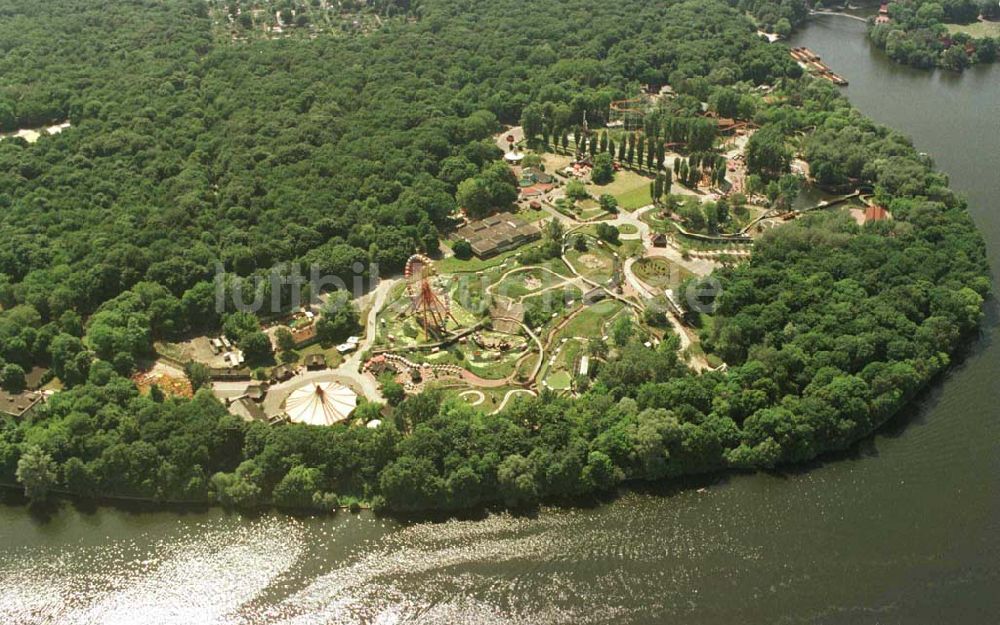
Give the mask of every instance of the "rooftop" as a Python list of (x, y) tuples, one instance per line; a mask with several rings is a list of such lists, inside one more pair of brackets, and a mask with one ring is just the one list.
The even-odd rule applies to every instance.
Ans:
[(327, 364), (325, 357), (321, 354), (315, 353), (317, 354), (310, 354), (306, 356), (304, 363), (307, 368), (325, 368)]
[(480, 257), (489, 257), (515, 248), (526, 243), (540, 238), (541, 232), (537, 226), (521, 221), (510, 213), (501, 213), (484, 219), (470, 223), (456, 231), (459, 237), (468, 240), (474, 253)]
[(238, 398), (230, 404), (229, 411), (232, 415), (238, 416), (247, 421), (252, 421), (256, 420), (263, 421), (267, 419), (262, 407), (250, 399), (246, 398)]
[(883, 207), (876, 205), (872, 205), (865, 208), (864, 219), (865, 223), (875, 221), (885, 221), (891, 219), (890, 213)]
[(21, 417), (37, 405), (43, 398), (42, 393), (35, 391), (27, 391), (17, 394), (12, 394), (4, 390), (0, 390), (0, 414), (4, 414), (15, 417)]

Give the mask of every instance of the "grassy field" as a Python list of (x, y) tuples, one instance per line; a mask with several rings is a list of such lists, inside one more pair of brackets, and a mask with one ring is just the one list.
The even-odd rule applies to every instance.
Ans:
[(577, 205), (577, 214), (580, 219), (587, 220), (599, 218), (609, 214), (601, 208), (597, 201), (592, 199), (588, 199), (579, 202)]
[(652, 202), (649, 189), (650, 178), (641, 175), (628, 170), (616, 172), (614, 181), (606, 185), (597, 185), (591, 184), (587, 185), (588, 192), (595, 197), (605, 194), (610, 194), (617, 199), (622, 210), (631, 211), (646, 205)]
[(496, 380), (505, 378), (514, 372), (516, 363), (515, 353), (511, 353), (498, 361), (490, 362), (486, 362), (470, 358), (464, 363), (464, 367), (479, 376), (485, 379)]
[(573, 249), (567, 251), (566, 257), (581, 274), (589, 279), (602, 284), (610, 281), (614, 270), (614, 260), (613, 253), (608, 245), (599, 245), (591, 241), (588, 250), (583, 252)]
[(637, 277), (649, 286), (657, 288), (672, 288), (677, 286), (683, 281), (691, 277), (691, 273), (682, 267), (662, 257), (642, 258), (634, 264), (633, 269)]
[(573, 374), (573, 368), (576, 362), (577, 357), (581, 354), (587, 345), (581, 340), (577, 339), (571, 339), (562, 345), (559, 357), (556, 364), (557, 367), (561, 367)]
[(440, 273), (454, 273), (482, 271), (496, 266), (524, 251), (540, 245), (537, 243), (503, 253), (488, 259), (481, 259), (474, 257), (467, 260), (459, 259), (453, 256), (435, 262), (435, 269)]
[[(485, 413), (490, 413), (497, 409), (508, 391), (514, 390), (519, 387), (507, 386), (493, 389), (489, 388), (476, 388), (465, 385), (460, 384), (435, 384), (434, 387), (442, 388), (451, 396), (459, 396), (466, 392), (468, 394), (460, 399), (466, 403), (471, 404), (479, 399), (477, 393), (469, 391), (477, 391), (482, 393), (484, 399), (483, 402), (473, 407), (476, 410)], [(527, 394), (518, 394), (517, 397), (527, 397)], [(512, 404), (515, 399), (511, 399), (507, 406)]]
[(621, 310), (622, 304), (616, 300), (609, 299), (594, 304), (577, 315), (561, 330), (560, 337), (602, 337), (605, 322)]
[(560, 258), (554, 258), (543, 262), (537, 266), (545, 267), (562, 276), (568, 278), (573, 277), (573, 273)]
[(552, 218), (548, 212), (543, 209), (533, 209), (522, 206), (517, 210), (518, 217), (525, 222), (532, 223), (540, 221), (545, 221)]
[(520, 381), (528, 381), (531, 373), (533, 372), (538, 360), (537, 351), (534, 355), (524, 359), (520, 363), (517, 368), (517, 379)]
[(621, 210), (632, 211), (652, 203), (652, 199), (649, 190), (647, 181), (643, 186), (632, 190), (617, 197)]
[(670, 233), (675, 232), (674, 224), (670, 220), (662, 218), (658, 215), (659, 211), (657, 210), (650, 210), (641, 215), (639, 219), (650, 226), (656, 232)]
[(505, 277), (493, 291), (494, 295), (499, 295), (514, 299), (519, 299), (525, 296), (555, 285), (563, 281), (562, 277), (541, 269), (531, 268), (527, 268)]
[(949, 33), (966, 33), (973, 37), (979, 38), (986, 37), (1000, 37), (1000, 20), (993, 22), (976, 22), (969, 24), (946, 24)]
[(549, 388), (556, 390), (566, 390), (571, 387), (572, 379), (570, 373), (564, 370), (558, 370), (547, 376), (545, 381), (547, 382)]

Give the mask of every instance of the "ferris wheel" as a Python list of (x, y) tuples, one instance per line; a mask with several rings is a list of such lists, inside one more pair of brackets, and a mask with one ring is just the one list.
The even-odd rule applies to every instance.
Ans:
[(448, 317), (455, 320), (450, 310), (450, 303), (446, 293), (439, 293), (433, 279), (437, 274), (430, 259), (420, 254), (415, 254), (409, 258), (405, 266), (404, 274), (406, 282), (406, 290), (410, 300), (410, 306), (407, 312), (415, 315), (420, 326), (424, 329), (425, 337), (440, 336), (445, 335)]

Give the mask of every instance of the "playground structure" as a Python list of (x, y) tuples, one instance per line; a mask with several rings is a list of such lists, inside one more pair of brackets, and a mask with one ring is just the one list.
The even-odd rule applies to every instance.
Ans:
[(451, 312), (448, 296), (444, 293), (439, 293), (432, 279), (437, 275), (432, 263), (426, 256), (415, 254), (409, 258), (405, 266), (406, 289), (411, 301), (410, 307), (407, 312), (415, 316), (423, 330), (425, 339), (438, 338), (447, 335), (447, 320), (451, 319), (457, 322)]

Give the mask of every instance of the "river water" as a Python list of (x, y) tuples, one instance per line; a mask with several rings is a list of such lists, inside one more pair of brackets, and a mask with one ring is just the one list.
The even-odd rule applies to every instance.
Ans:
[[(192, 624), (239, 623), (819, 623), (991, 623), (1000, 621), (1000, 438), (996, 381), (1000, 370), (996, 313), (992, 309), (985, 333), (973, 352), (910, 412), (850, 454), (786, 475), (730, 476), (677, 492), (633, 493), (592, 509), (548, 509), (531, 518), (496, 514), (483, 519), (405, 524), (365, 514), (299, 519), (276, 514), (247, 517), (216, 510), (193, 512), (132, 512), (115, 508), (80, 509), (69, 504), (45, 517), (14, 503), (0, 504), (0, 623)], [(962, 75), (928, 74), (891, 64), (867, 44), (861, 23), (830, 16), (815, 20), (792, 43), (811, 47), (851, 83), (846, 93), (862, 111), (913, 136), (919, 149), (931, 153), (956, 187), (968, 195), (976, 220), (989, 240), (992, 265), (1000, 268), (1000, 214), (993, 207), (1000, 197), (1000, 66), (973, 69)]]

